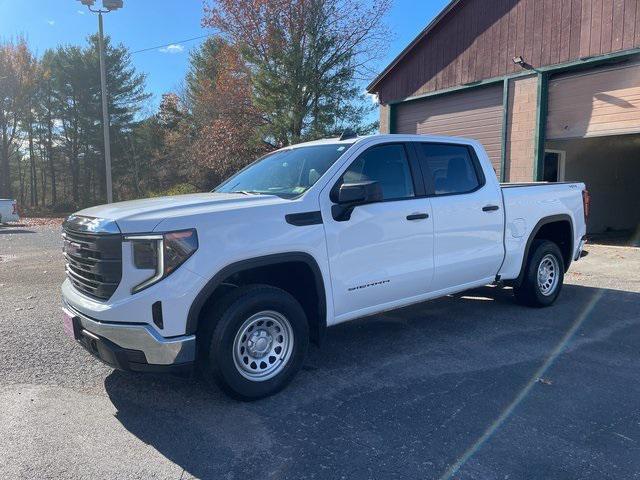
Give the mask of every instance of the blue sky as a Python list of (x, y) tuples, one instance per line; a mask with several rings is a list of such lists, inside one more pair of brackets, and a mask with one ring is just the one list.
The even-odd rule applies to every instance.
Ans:
[[(149, 108), (155, 108), (162, 93), (175, 89), (180, 86), (188, 67), (188, 51), (198, 45), (202, 40), (179, 43), (183, 40), (211, 33), (210, 29), (203, 29), (200, 24), (202, 16), (202, 2), (198, 0), (124, 0), (124, 8), (105, 16), (105, 33), (109, 34), (114, 42), (126, 45), (131, 52), (167, 44), (173, 45), (133, 54), (132, 59), (137, 70), (147, 75), (147, 89), (155, 95)], [(0, 39), (4, 40), (21, 35), (25, 35), (35, 53), (40, 54), (46, 49), (61, 44), (82, 44), (87, 35), (97, 31), (97, 17), (91, 13), (77, 0), (0, 0)], [(450, 0), (395, 0), (386, 21), (394, 34), (389, 48), (381, 54), (376, 67), (378, 71), (385, 67), (426, 25)]]

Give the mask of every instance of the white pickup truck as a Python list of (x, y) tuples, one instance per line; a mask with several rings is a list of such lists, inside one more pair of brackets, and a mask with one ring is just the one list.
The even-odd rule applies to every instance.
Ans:
[(300, 369), (310, 341), (320, 342), (327, 326), (492, 283), (511, 285), (519, 303), (539, 307), (551, 305), (560, 293), (564, 274), (572, 261), (580, 259), (584, 244), (588, 196), (582, 183), (499, 184), (487, 154), (478, 142), (462, 138), (408, 135), (378, 135), (363, 137), (341, 137), (286, 147), (261, 158), (208, 193), (130, 201), (86, 209), (69, 217), (63, 225), (67, 278), (62, 287), (65, 330), (98, 358), (117, 368), (132, 370), (162, 370), (198, 366), (205, 378), (215, 380), (226, 392), (243, 399), (261, 398), (282, 389)]
[(0, 224), (10, 222), (15, 222), (19, 221), (19, 217), (17, 207), (17, 201), (10, 199), (0, 199)]

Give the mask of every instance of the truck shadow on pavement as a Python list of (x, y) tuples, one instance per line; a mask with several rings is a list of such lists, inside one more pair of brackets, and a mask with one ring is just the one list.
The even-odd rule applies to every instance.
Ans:
[[(529, 478), (534, 467), (536, 478), (631, 477), (640, 467), (640, 455), (630, 453), (638, 444), (625, 444), (601, 426), (609, 425), (624, 437), (637, 438), (637, 401), (639, 397), (640, 297), (639, 293), (566, 285), (556, 305), (546, 309), (528, 309), (515, 304), (510, 290), (487, 287), (330, 328), (323, 348), (312, 348), (303, 370), (287, 389), (273, 397), (250, 403), (237, 402), (195, 378), (131, 374), (114, 371), (105, 379), (105, 388), (117, 411), (117, 418), (127, 430), (185, 470), (185, 477), (212, 478), (440, 478), (459, 458), (468, 459), (457, 473), (464, 478)], [(554, 350), (560, 354), (539, 379), (534, 377)], [(482, 436), (495, 427), (495, 434)]]

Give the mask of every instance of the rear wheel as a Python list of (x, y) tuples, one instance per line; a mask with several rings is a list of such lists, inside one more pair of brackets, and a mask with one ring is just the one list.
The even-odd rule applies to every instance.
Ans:
[(521, 285), (514, 288), (514, 293), (518, 302), (532, 307), (544, 307), (553, 304), (559, 294), (563, 284), (564, 274), (564, 262), (561, 251), (555, 243), (545, 240), (533, 240), (523, 279)]
[(217, 383), (221, 388), (234, 397), (246, 400), (258, 399), (275, 393), (283, 388), (291, 381), (302, 365), (308, 346), (308, 324), (304, 311), (295, 298), (283, 290), (265, 285), (251, 285), (237, 288), (221, 300), (218, 307), (207, 320), (212, 326), (204, 344), (207, 351), (203, 360), (205, 377)]

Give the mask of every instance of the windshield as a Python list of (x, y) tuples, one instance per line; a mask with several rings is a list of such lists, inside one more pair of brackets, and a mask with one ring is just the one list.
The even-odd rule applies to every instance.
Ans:
[(231, 193), (260, 194), (268, 194), (291, 198), (301, 195), (315, 183), (326, 171), (348, 148), (351, 144), (324, 144), (277, 151), (262, 158), (245, 168), (216, 188), (214, 192)]

